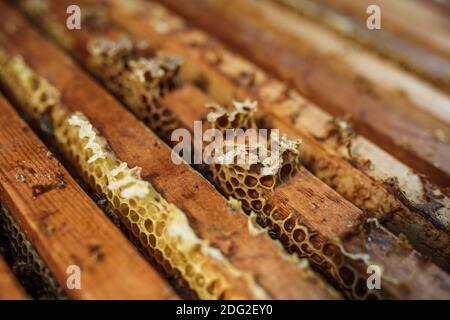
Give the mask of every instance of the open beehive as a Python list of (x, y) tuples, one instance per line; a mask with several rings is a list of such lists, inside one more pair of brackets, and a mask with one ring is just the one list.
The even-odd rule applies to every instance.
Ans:
[[(425, 55), (421, 35), (395, 26), (397, 22), (389, 20), (389, 37), (407, 42), (419, 52), (411, 59), (395, 45), (384, 49), (385, 55), (374, 54), (387, 39), (373, 36), (363, 44), (357, 18), (353, 19), (355, 33), (341, 31), (331, 18), (318, 22), (325, 13), (347, 19), (345, 1), (325, 1), (312, 5), (308, 1), (160, 0), (162, 4), (143, 0), (73, 1), (27, 0), (0, 4), (0, 87), (6, 98), (0, 97), (0, 196), (3, 257), (32, 298), (111, 299), (180, 299), (450, 299), (450, 146), (447, 140), (450, 132), (449, 74), (440, 73), (449, 66), (447, 45), (436, 43)], [(215, 128), (225, 137), (228, 129), (281, 132), (281, 138), (265, 141), (271, 148), (276, 143), (280, 154), (253, 157), (250, 165), (187, 163), (190, 154), (173, 155), (178, 142), (173, 133), (204, 134)], [(0, 286), (0, 297), (21, 298), (25, 294), (11, 274), (5, 272), (5, 294)], [(81, 30), (67, 28), (67, 7), (76, 4), (81, 10)], [(193, 153), (202, 154), (208, 147), (194, 142), (186, 146)], [(81, 287), (71, 286), (73, 266), (79, 268)], [(380, 286), (370, 286), (373, 267), (379, 270)], [(242, 153), (248, 155), (255, 146), (244, 141)], [(431, 15), (444, 15), (421, 3)], [(429, 17), (424, 15), (419, 22), (427, 25)], [(227, 146), (239, 147), (233, 140)], [(0, 259), (0, 268), (8, 268)]]

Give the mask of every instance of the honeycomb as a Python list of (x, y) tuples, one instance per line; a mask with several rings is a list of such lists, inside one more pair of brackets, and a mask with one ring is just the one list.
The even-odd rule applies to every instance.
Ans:
[[(325, 289), (333, 296), (337, 299), (341, 299), (341, 295), (333, 287), (328, 285), (328, 283), (323, 280), (319, 274), (313, 271), (307, 258), (300, 258), (294, 254), (286, 251), (280, 242), (274, 241), (275, 246), (277, 246), (279, 257), (301, 269), (307, 279), (315, 280), (317, 286), (320, 286)], [(230, 195), (228, 202), (229, 207), (233, 212), (237, 212), (247, 218), (247, 227), (251, 235), (257, 237), (268, 232), (270, 235), (270, 230), (259, 222), (260, 218), (253, 211), (248, 215), (242, 207), (242, 202), (231, 196)]]
[(13, 268), (17, 273), (23, 284), (34, 298), (61, 299), (66, 299), (66, 295), (59, 285), (51, 272), (26, 237), (4, 206), (0, 203), (0, 229), (4, 238), (7, 242), (5, 246), (11, 257)]
[[(260, 224), (269, 227), (272, 237), (279, 239), (288, 252), (296, 253), (301, 257), (307, 257), (311, 264), (332, 279), (348, 297), (356, 299), (369, 299), (380, 298), (379, 293), (374, 290), (369, 290), (366, 285), (367, 274), (365, 272), (370, 257), (366, 254), (354, 254), (347, 252), (338, 239), (326, 239), (310, 228), (298, 217), (293, 213), (288, 214), (271, 201), (271, 195), (277, 186), (293, 176), (300, 166), (298, 147), (300, 142), (289, 141), (285, 136), (274, 142), (279, 145), (279, 160), (267, 161), (271, 154), (266, 157), (257, 157), (245, 165), (239, 164), (236, 152), (232, 154), (233, 158), (231, 162), (224, 164), (221, 157), (216, 157), (216, 162), (209, 167), (215, 183), (222, 192), (239, 200), (247, 213), (255, 213)], [(212, 109), (207, 118), (213, 128), (219, 129), (225, 135), (228, 129), (251, 129), (256, 127), (255, 115), (256, 103), (247, 102), (234, 102), (234, 107), (229, 111), (220, 105), (209, 105)], [(244, 150), (254, 149), (247, 140)], [(237, 150), (242, 147), (235, 140), (230, 142), (235, 144)], [(225, 143), (223, 152), (230, 146)], [(267, 162), (273, 164), (269, 168)], [(265, 145), (271, 146), (271, 141)], [(225, 137), (224, 141), (231, 141)]]
[(105, 39), (95, 39), (88, 44), (88, 63), (93, 73), (139, 117), (159, 135), (165, 139), (170, 138), (170, 133), (178, 127), (179, 123), (173, 113), (161, 106), (159, 102), (164, 95), (178, 86), (180, 82), (179, 73), (182, 61), (179, 57), (157, 52), (153, 52), (145, 42), (134, 43), (125, 37), (116, 41)]
[(72, 115), (55, 128), (55, 135), (60, 144), (66, 148), (72, 159), (76, 161), (83, 172), (84, 177), (88, 180), (97, 193), (105, 195), (114, 210), (130, 233), (140, 241), (140, 245), (145, 249), (148, 256), (161, 266), (168, 275), (175, 275), (193, 289), (199, 298), (204, 299), (233, 298), (267, 298), (266, 293), (258, 287), (251, 276), (238, 270), (232, 265), (228, 261), (219, 250), (210, 246), (205, 240), (199, 239), (190, 226), (185, 214), (172, 204), (168, 203), (149, 183), (141, 178), (141, 168), (129, 168), (126, 162), (119, 161), (110, 150), (105, 139), (101, 137), (86, 118), (82, 114), (78, 113)]
[[(21, 56), (9, 56), (5, 51), (0, 48), (0, 72), (1, 80), (6, 88), (14, 88), (14, 95), (17, 102), (25, 107), (30, 116), (34, 119), (38, 119), (49, 111), (49, 109), (59, 101), (59, 93), (47, 80), (36, 75), (34, 73), (25, 63)], [(15, 85), (20, 84), (19, 87)]]
[[(144, 251), (145, 255), (158, 265), (183, 288), (190, 288), (195, 296), (201, 299), (266, 299), (269, 295), (258, 285), (251, 274), (236, 269), (219, 250), (209, 245), (207, 241), (200, 239), (191, 228), (185, 214), (172, 204), (168, 203), (149, 183), (141, 178), (141, 168), (129, 168), (127, 164), (119, 160), (111, 150), (107, 143), (85, 116), (79, 113), (71, 114), (55, 99), (49, 101), (33, 100), (37, 93), (33, 89), (42, 90), (43, 94), (57, 92), (48, 82), (38, 76), (18, 57), (7, 58), (4, 53), (0, 63), (0, 79), (24, 110), (38, 120), (43, 116), (40, 112), (49, 114), (55, 139), (63, 151), (77, 166), (84, 178), (97, 193), (104, 196), (125, 227)], [(21, 61), (14, 67), (7, 67), (9, 61)], [(31, 85), (35, 81), (45, 83), (45, 87)]]
[[(226, 173), (217, 172), (218, 175), (230, 174), (235, 177), (243, 170), (247, 171), (255, 176), (262, 176), (260, 183), (262, 187), (273, 191), (276, 185), (280, 183), (283, 179), (288, 178), (300, 164), (298, 148), (301, 143), (299, 140), (293, 141), (289, 140), (286, 136), (279, 138), (277, 132), (269, 130), (267, 131), (263, 130), (257, 131), (254, 116), (256, 108), (256, 102), (245, 101), (245, 102), (233, 102), (234, 109), (229, 112), (221, 106), (216, 104), (207, 105), (213, 110), (208, 114), (207, 119), (211, 124), (212, 128), (220, 130), (224, 136), (222, 154), (217, 156), (213, 151), (212, 156), (215, 163), (229, 163), (229, 165), (223, 166), (214, 166), (215, 170), (213, 172), (224, 170), (230, 171)], [(239, 197), (245, 209), (250, 209), (250, 205), (258, 207), (257, 203), (248, 202), (244, 197)], [(229, 183), (225, 183), (224, 187), (231, 192), (233, 189), (233, 185), (238, 185), (234, 178)], [(219, 182), (217, 174), (214, 179)]]

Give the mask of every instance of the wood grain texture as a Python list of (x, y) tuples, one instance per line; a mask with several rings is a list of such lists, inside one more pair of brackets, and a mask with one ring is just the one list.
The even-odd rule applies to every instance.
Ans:
[[(353, 234), (358, 232), (365, 218), (363, 213), (340, 196), (305, 169), (301, 168), (294, 178), (290, 181), (277, 187), (275, 196), (285, 199), (290, 199), (290, 209), (299, 211), (304, 219), (308, 219), (314, 229), (326, 237), (344, 239), (349, 235)], [(174, 112), (189, 131), (194, 133), (194, 120), (203, 120), (203, 131), (207, 130), (210, 126), (208, 122), (204, 120), (208, 112), (206, 105), (213, 102), (211, 98), (205, 95), (196, 88), (189, 85), (187, 85), (182, 88), (173, 92), (162, 100), (162, 105)], [(329, 217), (332, 212), (332, 218)]]
[(379, 5), (382, 15), (382, 28), (399, 36), (405, 38), (441, 55), (448, 59), (450, 58), (450, 23), (446, 15), (416, 0), (398, 0), (394, 1), (386, 0), (364, 0), (360, 1), (342, 0), (320, 0), (319, 2), (325, 3), (350, 15), (352, 18), (365, 24), (368, 15), (366, 12), (368, 5)]
[[(225, 18), (236, 23), (235, 19), (246, 21), (255, 32), (265, 33), (267, 37), (274, 37), (288, 50), (292, 53), (292, 57), (312, 63), (315, 69), (326, 69), (341, 77), (352, 85), (358, 88), (357, 92), (361, 95), (366, 95), (386, 104), (390, 110), (400, 113), (403, 117), (412, 118), (426, 128), (433, 130), (441, 129), (450, 137), (450, 97), (419, 78), (372, 52), (330, 31), (326, 28), (299, 15), (284, 7), (268, 1), (249, 0), (244, 2), (235, 0), (228, 1), (222, 0), (203, 0), (196, 3), (203, 3)], [(292, 71), (291, 78), (296, 77)], [(385, 114), (386, 118), (391, 114)]]
[[(415, 274), (425, 266), (421, 263), (426, 263), (427, 272), (421, 273), (421, 277), (417, 277), (417, 279), (411, 287), (413, 287), (413, 292), (420, 292), (426, 296), (429, 295), (436, 295), (436, 297), (444, 297), (448, 288), (446, 279), (438, 269), (430, 263), (425, 261), (420, 255), (415, 254), (411, 254), (412, 250), (411, 249), (402, 247), (400, 241), (387, 232), (382, 232), (378, 230), (377, 232), (381, 232), (384, 237), (380, 236), (378, 237), (384, 241), (378, 242), (378, 255), (382, 256), (386, 250), (385, 243), (389, 243), (394, 246), (397, 261), (402, 261), (402, 258), (412, 256), (413, 258), (404, 263), (402, 269), (403, 271), (408, 270), (406, 278), (401, 274), (397, 274), (395, 277), (402, 278), (401, 283), (405, 283), (411, 280), (407, 277), (411, 274)], [(283, 198), (283, 193), (278, 193), (277, 198), (282, 198), (285, 200), (292, 200), (293, 195), (302, 186), (299, 182), (298, 186), (286, 185), (292, 187), (290, 190), (287, 186), (284, 192), (288, 195)], [(435, 279), (439, 278), (444, 280), (434, 286), (434, 288), (437, 288), (438, 292), (424, 291), (420, 290), (425, 284), (429, 284), (431, 278)], [(322, 195), (327, 194), (327, 192), (323, 193), (324, 189), (317, 180), (311, 174), (302, 177), (304, 178), (309, 177), (311, 178), (310, 182), (312, 186), (317, 186), (320, 188), (313, 194)], [(345, 226), (342, 224), (343, 230), (331, 229), (332, 230), (321, 229), (323, 233), (328, 232), (332, 234), (336, 233), (341, 234), (345, 234)], [(313, 208), (304, 207), (301, 211), (309, 212)], [(349, 208), (353, 208), (352, 210), (357, 215), (359, 214), (357, 209), (349, 205)], [(410, 294), (408, 289), (408, 293), (402, 292), (395, 293), (398, 295), (406, 295)], [(318, 227), (326, 228), (326, 224), (317, 223)], [(300, 204), (293, 204), (289, 206), (293, 209)], [(329, 189), (328, 197), (334, 193)], [(395, 291), (395, 287), (399, 284), (395, 284), (391, 290)], [(356, 240), (355, 247), (357, 250), (358, 244)], [(101, 127), (106, 128), (106, 124)], [(331, 203), (328, 208), (332, 208)], [(354, 221), (353, 219), (349, 219), (350, 221)], [(339, 232), (344, 231), (344, 233)]]
[[(276, 2), (284, 5), (294, 11), (298, 12), (312, 20), (327, 27), (336, 32), (376, 52), (380, 55), (390, 59), (397, 63), (402, 67), (426, 79), (447, 92), (450, 90), (450, 79), (449, 75), (450, 65), (450, 61), (444, 57), (414, 42), (402, 37), (396, 35), (384, 28), (380, 31), (374, 32), (367, 29), (366, 24), (353, 19), (347, 14), (323, 3), (309, 0), (276, 0)], [(429, 5), (431, 1), (427, 1)]]
[(441, 10), (441, 14), (448, 17), (450, 16), (450, 2), (446, 1), (438, 0), (430, 0), (432, 1), (426, 0), (419, 0), (423, 3), (422, 4), (430, 7), (435, 10)]
[[(447, 142), (437, 139), (433, 130), (424, 126), (404, 113), (400, 113), (387, 104), (357, 90), (353, 84), (343, 81), (337, 75), (327, 71), (319, 65), (306, 60), (289, 50), (287, 46), (273, 37), (268, 37), (265, 30), (256, 28), (245, 22), (244, 18), (228, 20), (213, 10), (203, 1), (190, 2), (182, 5), (178, 1), (166, 0), (162, 1), (186, 15), (192, 21), (218, 36), (239, 52), (283, 80), (287, 81), (308, 98), (322, 108), (334, 115), (342, 117), (349, 116), (358, 132), (365, 136), (416, 170), (429, 176), (436, 182), (444, 186), (449, 185), (450, 177), (450, 146)], [(442, 126), (448, 132), (447, 126)]]
[[(46, 263), (70, 298), (77, 299), (168, 299), (176, 297), (169, 285), (162, 278), (140, 255), (71, 177), (65, 169), (51, 154), (45, 146), (19, 117), (5, 99), (0, 98), (0, 199)], [(81, 290), (68, 290), (66, 283), (68, 275), (65, 270), (71, 265), (78, 265), (81, 270)], [(40, 188), (48, 191), (41, 194), (35, 192)]]
[[(382, 265), (387, 272), (382, 275), (382, 282), (386, 284), (383, 288), (385, 297), (392, 297), (404, 299), (421, 299), (431, 296), (442, 298), (450, 295), (450, 278), (426, 258), (419, 254), (403, 241), (397, 238), (383, 228), (373, 226), (363, 230), (367, 217), (363, 212), (338, 195), (330, 188), (324, 185), (315, 177), (302, 167), (293, 177), (276, 188), (274, 193), (268, 192), (263, 194), (280, 208), (283, 216), (293, 216), (294, 220), (298, 220), (312, 230), (314, 235), (327, 239), (341, 239), (344, 247), (350, 252), (367, 253), (372, 264)], [(204, 107), (212, 99), (193, 87), (188, 85), (167, 96), (161, 101), (164, 106), (174, 112), (189, 131), (194, 132), (193, 120), (205, 119), (208, 110)], [(355, 261), (351, 267), (364, 274), (366, 266), (359, 261)], [(424, 291), (420, 288), (428, 288), (428, 282), (432, 281), (436, 289)], [(207, 130), (208, 124), (204, 122), (203, 129)], [(410, 288), (404, 292), (403, 286)], [(401, 271), (397, 270), (395, 266), (400, 266)]]
[(177, 165), (171, 161), (171, 150), (156, 136), (79, 68), (59, 50), (34, 32), (26, 22), (10, 9), (5, 9), (8, 13), (8, 20), (15, 23), (22, 36), (22, 41), (16, 41), (13, 34), (7, 37), (10, 53), (21, 54), (36, 72), (47, 79), (60, 91), (64, 105), (72, 111), (82, 112), (101, 133), (119, 159), (127, 162), (130, 167), (141, 166), (143, 178), (151, 183), (164, 198), (178, 207), (187, 215), (191, 226), (197, 235), (218, 249), (240, 270), (248, 272), (254, 275), (259, 285), (274, 298), (294, 299), (333, 299), (337, 296), (317, 277), (310, 276), (311, 271), (283, 258), (278, 245), (266, 234), (256, 236), (252, 235), (247, 226), (248, 220), (245, 216), (230, 210), (227, 200), (218, 193), (211, 184), (204, 179), (187, 164)]
[[(145, 39), (166, 51), (178, 54), (185, 60), (182, 73), (185, 80), (198, 84), (216, 101), (226, 105), (233, 99), (253, 99), (259, 102), (259, 115), (267, 126), (279, 129), (290, 137), (303, 139), (302, 152), (302, 160), (306, 167), (347, 199), (370, 215), (384, 221), (395, 234), (404, 233), (417, 249), (431, 257), (441, 266), (450, 271), (450, 248), (448, 244), (450, 240), (449, 198), (445, 195), (438, 209), (429, 210), (436, 199), (427, 198), (427, 194), (440, 194), (439, 189), (432, 185), (422, 176), (361, 136), (357, 136), (352, 142), (353, 156), (349, 154), (348, 149), (339, 142), (339, 135), (330, 134), (336, 129), (333, 118), (318, 108), (286, 85), (270, 77), (253, 64), (231, 52), (203, 32), (189, 26), (183, 19), (161, 6), (151, 2), (131, 1), (125, 3), (118, 1), (109, 1), (111, 14), (114, 20), (139, 39)], [(165, 27), (165, 32), (160, 31), (161, 22)]]
[(2, 257), (0, 255), (0, 300), (25, 300), (29, 298), (26, 293)]
[[(355, 247), (355, 252), (364, 252), (364, 236), (361, 232), (362, 226), (366, 217), (363, 212), (355, 207), (338, 195), (334, 191), (312, 175), (303, 168), (292, 181), (278, 187), (274, 195), (264, 194), (283, 209), (283, 215), (288, 216), (295, 211), (295, 219), (299, 219), (315, 232), (327, 239), (345, 239), (344, 245), (350, 244)], [(193, 120), (205, 119), (205, 104), (211, 100), (192, 87), (188, 86), (167, 97), (162, 103), (174, 113), (182, 123), (187, 124), (187, 128), (193, 131)], [(443, 272), (429, 262), (427, 268), (428, 275), (427, 279), (435, 283), (434, 287), (439, 288), (438, 292), (415, 290), (401, 293), (396, 286), (400, 283), (407, 283), (410, 287), (421, 288), (426, 282), (415, 282), (406, 277), (397, 276), (397, 279), (386, 292), (386, 296), (392, 295), (399, 298), (423, 298), (429, 295), (436, 297), (446, 297), (446, 280)], [(88, 59), (84, 57), (82, 48), (88, 45), (89, 39), (104, 38), (109, 39), (113, 33), (115, 38), (119, 33), (111, 24), (105, 33), (92, 33), (84, 30), (83, 35), (77, 34), (66, 34), (72, 45), (68, 50), (82, 63), (89, 69)], [(410, 272), (420, 273), (423, 267), (418, 254), (415, 260), (411, 261)], [(50, 7), (53, 15), (59, 23), (63, 23), (63, 17), (58, 9), (59, 5), (64, 6), (64, 1)], [(388, 233), (393, 246), (392, 251), (405, 253), (399, 240)], [(442, 274), (445, 280), (442, 286), (432, 280), (436, 274)], [(358, 262), (353, 265), (362, 274), (366, 274), (364, 265)], [(170, 183), (176, 185), (176, 180), (172, 181), (166, 176), (160, 178), (167, 184), (167, 191), (170, 187)], [(176, 170), (161, 159), (158, 167), (167, 166), (167, 172)], [(165, 192), (165, 189), (158, 189), (166, 199), (172, 199), (173, 195)], [(390, 264), (389, 260), (384, 257), (377, 263), (384, 265)], [(158, 181), (159, 175), (152, 180), (155, 185), (159, 185)], [(182, 206), (183, 211), (188, 212), (185, 206)], [(170, 192), (175, 192), (173, 185)], [(413, 250), (407, 249), (413, 254), (415, 254)], [(388, 283), (389, 275), (385, 279)], [(181, 187), (186, 191), (186, 186)], [(105, 124), (99, 127), (104, 128)]]

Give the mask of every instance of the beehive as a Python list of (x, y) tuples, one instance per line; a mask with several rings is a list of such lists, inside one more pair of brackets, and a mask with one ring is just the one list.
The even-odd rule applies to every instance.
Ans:
[[(1, 219), (8, 263), (19, 257), (34, 276), (20, 280), (32, 297), (87, 299), (133, 298), (266, 299), (449, 299), (450, 244), (449, 144), (448, 49), (437, 40), (450, 36), (444, 29), (446, 15), (433, 4), (379, 1), (383, 7), (415, 13), (420, 27), (430, 26), (435, 32), (425, 37), (419, 28), (409, 27), (387, 15), (378, 37), (366, 29), (357, 12), (365, 1), (352, 4), (344, 0), (298, 1), (269, 0), (129, 1), (68, 1), (37, 0), (17, 2), (19, 10), (0, 2), (0, 89), (19, 111), (20, 115), (0, 96), (0, 142), (6, 156), (0, 156), (0, 185)], [(202, 135), (217, 128), (222, 144), (199, 163), (189, 163), (185, 153), (175, 154), (175, 138)], [(70, 289), (66, 283), (68, 266), (79, 266), (86, 284), (79, 291)], [(82, 8), (81, 30), (67, 28), (67, 6), (76, 4)], [(191, 140), (186, 151), (204, 155), (212, 150), (202, 141)], [(381, 289), (369, 285), (372, 267), (380, 269)], [(109, 283), (98, 270), (111, 270), (121, 264)], [(26, 119), (40, 138), (34, 135), (20, 117)], [(26, 18), (42, 31), (38, 35)]]

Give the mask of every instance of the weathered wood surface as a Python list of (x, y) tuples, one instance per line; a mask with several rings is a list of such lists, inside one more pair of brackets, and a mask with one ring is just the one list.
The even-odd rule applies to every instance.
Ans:
[(450, 59), (450, 23), (447, 15), (442, 12), (415, 0), (399, 0), (395, 1), (385, 0), (364, 0), (360, 1), (342, 0), (320, 0), (320, 2), (327, 4), (350, 15), (352, 18), (365, 24), (368, 16), (366, 10), (369, 5), (377, 5), (380, 7), (382, 16), (382, 28), (387, 30), (395, 34), (400, 37), (405, 38), (445, 57)]
[[(344, 247), (349, 252), (370, 255), (370, 264), (381, 265), (387, 272), (382, 275), (383, 289), (384, 296), (407, 299), (422, 299), (429, 295), (433, 296), (437, 293), (432, 290), (425, 292), (421, 288), (428, 288), (428, 281), (434, 281), (436, 287), (440, 287), (439, 292), (435, 297), (443, 297), (449, 294), (449, 277), (430, 262), (426, 263), (427, 259), (416, 252), (405, 242), (395, 237), (384, 229), (377, 226), (364, 227), (367, 217), (363, 212), (346, 201), (330, 189), (322, 185), (318, 179), (302, 168), (296, 175), (276, 188), (274, 193), (266, 192), (265, 196), (270, 199), (272, 204), (278, 206), (283, 217), (290, 217), (295, 221), (300, 221), (311, 230), (311, 234), (329, 241), (333, 239), (341, 239)], [(194, 132), (194, 120), (205, 119), (207, 111), (204, 105), (211, 103), (211, 99), (194, 87), (187, 85), (182, 88), (173, 92), (162, 100), (162, 104), (176, 114), (189, 131)], [(350, 263), (351, 268), (359, 274), (364, 274), (367, 267), (363, 262), (355, 260)], [(284, 238), (282, 229), (276, 227), (276, 233), (282, 239)], [(317, 267), (330, 277), (330, 272)], [(204, 122), (203, 129), (208, 129), (208, 124)], [(412, 289), (404, 291), (400, 288), (405, 287)], [(420, 290), (424, 295), (416, 295)], [(445, 281), (434, 280), (438, 278)], [(287, 224), (291, 219), (286, 219)]]
[(24, 290), (2, 257), (0, 255), (0, 300), (23, 300), (28, 299), (28, 297)]
[[(230, 21), (245, 21), (255, 33), (265, 33), (267, 37), (274, 37), (283, 44), (286, 50), (292, 52), (293, 62), (296, 57), (300, 60), (311, 61), (316, 69), (325, 68), (337, 74), (359, 89), (355, 91), (360, 95), (367, 95), (386, 104), (389, 108), (407, 118), (411, 117), (426, 128), (433, 130), (440, 130), (449, 135), (450, 127), (450, 97), (421, 79), (403, 70), (395, 64), (360, 46), (297, 14), (284, 7), (268, 1), (245, 1), (204, 0), (195, 2), (198, 5), (205, 4), (217, 14)], [(295, 78), (293, 70), (289, 75), (286, 70), (286, 77)], [(255, 45), (255, 49), (264, 51), (264, 46)], [(391, 115), (385, 113), (384, 118)], [(365, 112), (371, 113), (366, 107)], [(283, 61), (276, 62), (283, 65)]]
[[(231, 210), (227, 200), (218, 193), (212, 185), (186, 164), (176, 165), (171, 161), (171, 149), (131, 114), (60, 51), (46, 40), (36, 34), (27, 23), (12, 10), (5, 6), (1, 12), (8, 12), (4, 20), (16, 24), (23, 41), (15, 41), (14, 34), (6, 35), (9, 53), (22, 55), (35, 72), (49, 80), (61, 93), (63, 104), (73, 112), (78, 111), (83, 113), (101, 133), (119, 159), (127, 162), (130, 167), (142, 167), (142, 177), (151, 183), (166, 200), (180, 208), (187, 216), (191, 226), (198, 236), (220, 250), (238, 269), (252, 274), (260, 286), (269, 293), (270, 297), (290, 299), (332, 299), (337, 296), (310, 270), (284, 258), (278, 245), (265, 233), (255, 237), (247, 227), (248, 218)], [(62, 75), (60, 69), (65, 71)]]
[[(421, 126), (417, 119), (423, 119), (421, 115), (414, 119), (405, 113), (396, 111), (390, 106), (358, 90), (353, 84), (343, 81), (335, 74), (323, 69), (318, 63), (314, 64), (291, 52), (287, 46), (273, 37), (268, 37), (265, 30), (253, 27), (242, 18), (227, 20), (212, 10), (203, 2), (188, 3), (181, 5), (178, 1), (166, 0), (162, 2), (168, 4), (184, 13), (190, 20), (217, 35), (234, 48), (241, 54), (246, 56), (293, 86), (308, 98), (333, 115), (341, 117), (350, 117), (357, 131), (419, 172), (426, 174), (436, 182), (444, 186), (448, 185), (450, 180), (450, 165), (447, 160), (450, 156), (450, 145), (447, 141), (439, 139), (434, 130), (449, 131), (448, 126), (430, 128)], [(228, 32), (231, 28), (235, 32)]]
[[(417, 274), (417, 275), (412, 283), (413, 290), (414, 292), (419, 291), (424, 295), (420, 297), (426, 297), (432, 295), (436, 295), (436, 297), (443, 297), (448, 289), (446, 286), (446, 281), (436, 284), (435, 288), (438, 288), (438, 291), (432, 292), (420, 290), (425, 283), (429, 283), (431, 278), (435, 279), (441, 277), (441, 271), (428, 262), (422, 260), (424, 259), (409, 248), (402, 246), (401, 242), (390, 234), (382, 229), (375, 229), (375, 231), (370, 231), (370, 238), (377, 239), (373, 245), (369, 250), (373, 252), (372, 256), (383, 261), (389, 261), (389, 259), (396, 260), (399, 264), (401, 261), (401, 272), (398, 272), (398, 268), (394, 270), (389, 268), (390, 275), (394, 274), (396, 279), (403, 279), (404, 274)], [(284, 199), (284, 204), (286, 204), (286, 199), (295, 200), (295, 193), (298, 192), (298, 187), (302, 187), (302, 184), (295, 185), (296, 183), (310, 181), (312, 186), (318, 188), (315, 193), (319, 196), (324, 192), (329, 194), (328, 199), (332, 200), (331, 197), (334, 193), (329, 189), (324, 186), (315, 178), (305, 170), (297, 177), (301, 177), (304, 180), (294, 180), (278, 189), (274, 199)], [(318, 228), (320, 233), (325, 235), (332, 236), (338, 235), (342, 236), (348, 232), (348, 227), (353, 231), (352, 227), (342, 225), (333, 221), (330, 225), (320, 223), (316, 224), (312, 223), (314, 227)], [(82, 61), (83, 51), (90, 37), (86, 33), (72, 39), (72, 44), (75, 43), (75, 47), (79, 47), (73, 51), (78, 53)], [(218, 83), (223, 82), (220, 84), (224, 85), (225, 89), (221, 88), (220, 85), (214, 88), (217, 90), (215, 93), (222, 99), (229, 94), (226, 81), (225, 83), (220, 77)], [(356, 216), (349, 217), (349, 222), (357, 223), (358, 219), (361, 215), (356, 208), (349, 204), (344, 214), (350, 212), (354, 212)], [(388, 289), (392, 291), (394, 296), (403, 296), (411, 297), (413, 296), (408, 296), (409, 292), (405, 293), (405, 291), (398, 289), (398, 283)], [(190, 95), (190, 97), (201, 96), (197, 90), (197, 93), (193, 87), (186, 87), (181, 89), (187, 91)], [(390, 250), (395, 253), (394, 257), (387, 257), (385, 246), (387, 242), (395, 250)], [(360, 246), (358, 241), (353, 242), (348, 240), (347, 245), (350, 247), (354, 246), (354, 250), (357, 252)], [(418, 267), (422, 263), (426, 263), (427, 268), (427, 272), (421, 273), (417, 273)], [(101, 132), (107, 131), (106, 119), (104, 123), (101, 119), (97, 120), (100, 125)], [(301, 214), (308, 215), (309, 211), (313, 211), (314, 208), (303, 208), (300, 204)], [(285, 210), (292, 209), (299, 207), (299, 203), (288, 203)], [(284, 127), (284, 132), (290, 130), (284, 121), (280, 121), (282, 127)], [(165, 100), (166, 105), (175, 105), (179, 98), (174, 98), (175, 103), (173, 102), (169, 103)], [(232, 89), (236, 91), (231, 96), (242, 94), (239, 90)], [(213, 78), (215, 77), (212, 71), (207, 78), (207, 82), (211, 79), (211, 73)], [(193, 119), (183, 118), (182, 119), (186, 124)], [(55, 74), (46, 74), (52, 79), (56, 79)], [(193, 70), (189, 70), (195, 74), (197, 66), (199, 65), (195, 65)], [(201, 111), (197, 108), (195, 114), (201, 115)], [(410, 279), (399, 280), (402, 283), (410, 281)], [(10, 46), (8, 50), (15, 51), (14, 46)], [(155, 28), (161, 33), (161, 25)], [(113, 32), (111, 36), (120, 35), (120, 33)], [(191, 80), (198, 80), (198, 78), (190, 77), (192, 78), (186, 77)], [(83, 110), (83, 107), (77, 107), (77, 110)], [(40, 69), (37, 65), (32, 67), (36, 69)], [(331, 226), (333, 228), (326, 230), (327, 226)], [(185, 75), (189, 75), (189, 72), (184, 71)], [(38, 71), (45, 73), (44, 69)], [(346, 202), (341, 199), (343, 205)], [(343, 228), (341, 231), (337, 230), (341, 227)], [(70, 104), (75, 105), (75, 101)], [(312, 216), (312, 220), (314, 220), (315, 216)], [(97, 115), (97, 116), (93, 118), (102, 117)], [(117, 117), (115, 121), (119, 121)], [(407, 259), (403, 259), (406, 257), (410, 257)], [(120, 146), (115, 147), (120, 149)], [(168, 99), (172, 98), (170, 95)], [(202, 97), (198, 100), (201, 101)], [(177, 106), (173, 109), (176, 110)], [(289, 195), (284, 197), (285, 194)], [(155, 22), (154, 25), (158, 25)], [(100, 35), (104, 37), (104, 34)], [(35, 56), (33, 55), (33, 61)], [(179, 92), (175, 93), (179, 95)], [(277, 121), (275, 118), (275, 124)], [(377, 242), (379, 245), (377, 248)], [(114, 151), (116, 151), (113, 146)], [(415, 298), (420, 298), (419, 296)], [(166, 194), (164, 194), (165, 198)]]
[[(84, 192), (64, 168), (4, 99), (0, 97), (0, 199), (52, 272), (69, 297), (76, 299), (168, 299), (177, 297), (166, 282), (140, 255), (90, 198)], [(66, 284), (69, 275), (66, 270), (73, 264), (81, 268), (81, 290), (69, 290)]]
[[(307, 0), (275, 0), (278, 2), (302, 14), (318, 23), (323, 25), (375, 51), (382, 56), (390, 59), (396, 62), (402, 67), (426, 79), (447, 92), (450, 92), (450, 79), (449, 74), (450, 66), (450, 62), (447, 58), (420, 44), (395, 34), (382, 25), (382, 30), (374, 32), (366, 28), (366, 21), (361, 21), (362, 17), (367, 17), (368, 14), (360, 15), (359, 20), (352, 19), (351, 15), (343, 10), (336, 9), (332, 6), (326, 5), (317, 1)], [(360, 2), (350, 4), (353, 6), (359, 6)], [(427, 1), (427, 6), (430, 6), (431, 1)], [(398, 15), (407, 16), (403, 12)], [(414, 1), (411, 3), (416, 3), (419, 1)]]
[[(182, 71), (183, 79), (199, 84), (216, 101), (225, 104), (236, 98), (244, 99), (249, 97), (259, 102), (261, 118), (270, 126), (277, 128), (291, 137), (303, 139), (302, 151), (303, 161), (309, 170), (371, 216), (378, 218), (396, 233), (404, 233), (417, 249), (429, 256), (441, 266), (449, 270), (450, 252), (449, 243), (449, 215), (450, 201), (448, 196), (432, 185), (422, 176), (361, 136), (352, 139), (352, 154), (349, 154), (347, 145), (340, 140), (345, 138), (347, 132), (340, 132), (333, 118), (302, 97), (285, 85), (271, 78), (254, 65), (232, 53), (204, 33), (187, 25), (185, 21), (163, 7), (152, 2), (132, 1), (125, 3), (118, 1), (109, 1), (110, 11), (113, 19), (138, 38), (147, 40), (164, 51), (179, 54), (185, 61)], [(426, 195), (434, 195), (431, 199)]]

